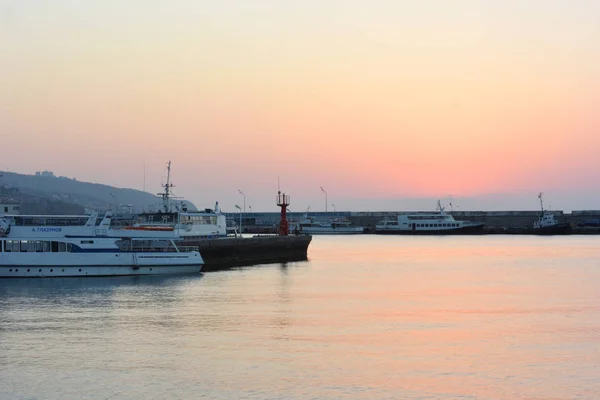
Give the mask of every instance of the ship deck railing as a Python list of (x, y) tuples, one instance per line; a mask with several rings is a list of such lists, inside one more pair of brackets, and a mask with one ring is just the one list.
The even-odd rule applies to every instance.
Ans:
[(199, 252), (199, 246), (177, 246), (177, 248), (173, 247), (161, 247), (139, 246), (125, 246), (120, 248), (120, 250), (125, 252), (148, 253), (160, 253), (195, 252)]
[(178, 246), (179, 252), (199, 252), (199, 246)]

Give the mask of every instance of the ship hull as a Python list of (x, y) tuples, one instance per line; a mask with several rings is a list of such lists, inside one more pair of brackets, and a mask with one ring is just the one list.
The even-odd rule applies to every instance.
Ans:
[(538, 228), (533, 228), (532, 233), (536, 235), (567, 235), (572, 233), (572, 229), (570, 225), (561, 223), (553, 226), (542, 227)]
[(131, 266), (112, 266), (108, 265), (104, 266), (75, 265), (65, 266), (13, 265), (4, 265), (0, 267), (0, 278), (33, 278), (56, 277), (87, 277), (110, 276), (130, 276), (153, 275), (166, 275), (197, 274), (201, 272), (202, 265), (185, 265)]
[(204, 262), (199, 252), (155, 252), (151, 253), (147, 252), (114, 252), (110, 251), (87, 252), (0, 252), (0, 278), (21, 278), (119, 276), (144, 275), (168, 275), (200, 273)]
[(405, 235), (474, 235), (481, 234), (483, 228), (485, 224), (479, 224), (467, 226), (454, 228), (440, 229), (416, 229), (412, 230), (408, 229), (396, 229), (390, 228), (386, 229), (378, 228), (376, 226), (375, 233), (378, 234)]
[(312, 227), (308, 228), (304, 227), (299, 231), (305, 234), (314, 235), (344, 235), (361, 234), (364, 232), (364, 228), (357, 227), (345, 228), (326, 228)]

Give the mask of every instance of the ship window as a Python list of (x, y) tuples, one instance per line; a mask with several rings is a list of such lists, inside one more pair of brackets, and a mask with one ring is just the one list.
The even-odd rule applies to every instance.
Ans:
[(92, 240), (83, 240), (79, 243), (84, 244), (92, 244), (95, 242)]
[(20, 252), (31, 252), (35, 251), (35, 242), (24, 240), (20, 242)]
[(43, 242), (39, 241), (36, 241), (35, 244), (35, 252), (43, 252)]
[(52, 241), (51, 244), (51, 252), (58, 252), (58, 242)]
[(66, 251), (68, 252), (72, 252), (72, 245), (71, 243), (67, 243), (66, 246)]
[(58, 242), (58, 252), (66, 252), (66, 244), (63, 242)]

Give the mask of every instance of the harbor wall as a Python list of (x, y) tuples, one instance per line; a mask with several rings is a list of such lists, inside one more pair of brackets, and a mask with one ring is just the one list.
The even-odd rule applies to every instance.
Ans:
[[(532, 227), (533, 223), (539, 218), (540, 211), (454, 211), (449, 213), (457, 220), (463, 220), (486, 223), (485, 230), (489, 233), (494, 233), (524, 230)], [(346, 218), (351, 221), (353, 225), (366, 227), (366, 233), (374, 231), (376, 223), (386, 219), (393, 220), (400, 214), (418, 214), (419, 212), (382, 211), (380, 212), (324, 212), (308, 213), (308, 215), (318, 221), (324, 222), (333, 218)], [(580, 210), (567, 213), (560, 211), (551, 211), (558, 221), (572, 224), (578, 233), (596, 233), (599, 229), (591, 229), (600, 227), (600, 210)], [(274, 211), (273, 213), (250, 213), (242, 214), (242, 228), (244, 232), (263, 233), (273, 233), (279, 222), (280, 214)], [(288, 220), (292, 222), (304, 219), (305, 213), (290, 213)], [(239, 225), (240, 213), (231, 213), (226, 216), (233, 220)]]

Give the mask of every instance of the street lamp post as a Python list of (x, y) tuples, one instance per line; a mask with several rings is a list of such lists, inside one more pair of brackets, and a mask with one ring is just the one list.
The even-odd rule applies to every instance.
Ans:
[(327, 213), (328, 209), (327, 193), (322, 186), (321, 188), (320, 186), (321, 191), (325, 194), (325, 210)]
[(243, 210), (245, 214), (246, 211), (246, 202), (245, 195), (239, 188), (238, 191), (243, 197)]
[(240, 206), (236, 205), (235, 206), (239, 211), (239, 216), (240, 234), (240, 238), (242, 234), (242, 208)]

